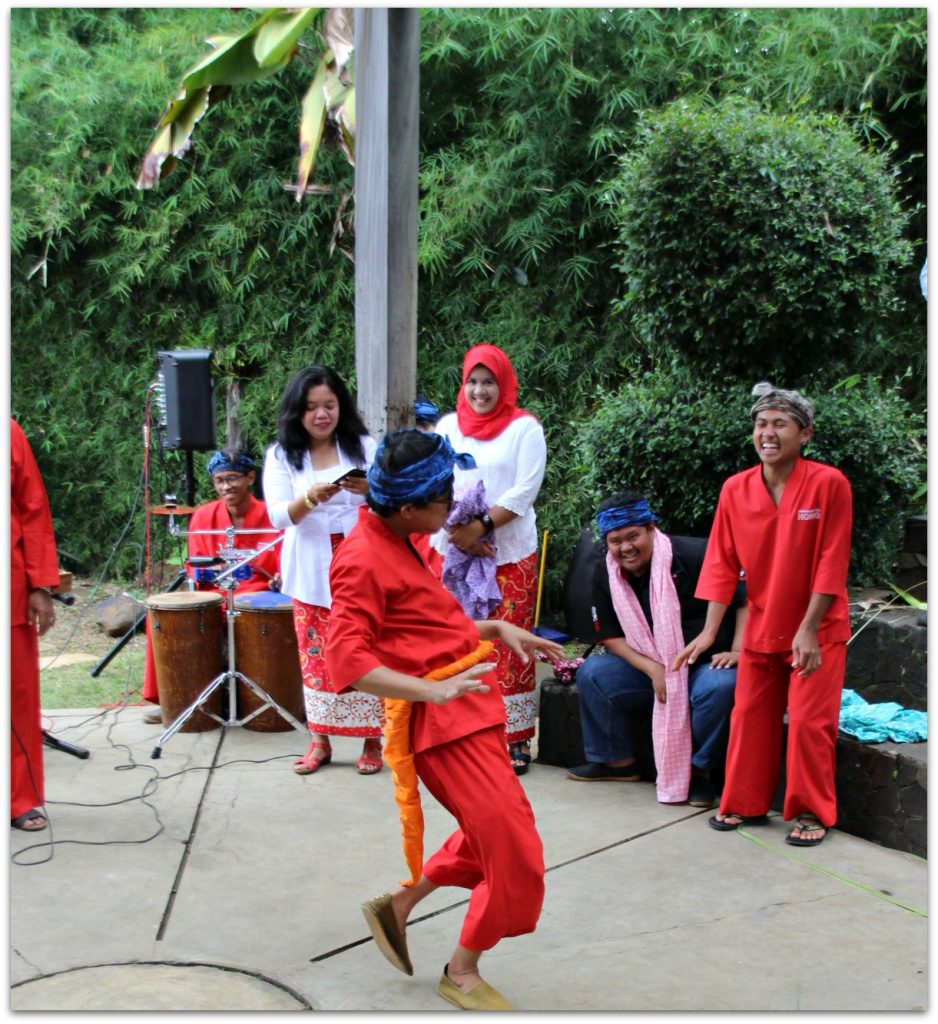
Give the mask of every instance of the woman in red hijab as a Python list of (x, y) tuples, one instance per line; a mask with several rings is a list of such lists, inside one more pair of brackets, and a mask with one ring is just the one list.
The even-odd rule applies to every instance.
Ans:
[[(518, 381), (508, 356), (497, 346), (482, 343), (470, 349), (464, 357), (462, 383), (455, 412), (440, 418), (435, 432), (447, 437), (455, 450), (472, 454), (478, 467), (473, 470), (455, 470), (457, 499), (480, 480), (484, 483), (487, 511), (468, 523), (450, 527), (435, 540), (445, 558), (452, 545), (466, 553), (494, 558), (502, 600), (491, 616), (530, 630), (533, 625), (537, 572), (537, 530), (534, 504), (542, 483), (546, 461), (546, 446), (543, 429), (536, 417), (516, 406)], [(506, 706), (509, 751), (515, 772), (522, 776), (530, 763), (529, 741), (535, 732), (535, 675), (533, 662), (522, 666), (497, 644), (497, 677)]]

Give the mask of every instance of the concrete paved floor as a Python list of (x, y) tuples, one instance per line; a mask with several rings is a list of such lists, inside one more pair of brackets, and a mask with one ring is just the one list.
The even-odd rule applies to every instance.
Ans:
[[(407, 932), (416, 976), (408, 978), (388, 966), (371, 939), (358, 904), (393, 887), (405, 875), (389, 772), (362, 778), (352, 769), (361, 741), (338, 738), (333, 764), (311, 777), (296, 777), (289, 768), (307, 746), (300, 732), (261, 733), (238, 727), (172, 736), (158, 761), (149, 757), (161, 729), (142, 722), (144, 708), (51, 712), (53, 735), (92, 750), (87, 761), (46, 749), (48, 830), (37, 835), (11, 831), (11, 1009), (16, 1010), (456, 1011), (434, 989), (459, 932), (466, 893), (440, 889), (421, 905)], [(486, 978), (522, 1011), (617, 1011), (906, 1011), (927, 1009), (927, 862), (835, 831), (820, 848), (805, 851), (785, 845), (782, 821), (744, 833), (720, 834), (706, 827), (706, 811), (657, 804), (651, 784), (589, 784), (568, 780), (564, 769), (534, 764), (524, 780), (545, 846), (548, 891), (537, 932), (501, 943), (482, 960)], [(452, 819), (425, 795), (428, 852), (451, 831)]]

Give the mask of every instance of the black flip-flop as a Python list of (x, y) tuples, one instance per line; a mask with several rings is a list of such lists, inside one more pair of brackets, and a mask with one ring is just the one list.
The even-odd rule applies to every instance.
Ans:
[(710, 817), (708, 823), (711, 828), (720, 831), (734, 831), (745, 825), (764, 824), (767, 820), (767, 814), (746, 818), (739, 814), (732, 812), (727, 812), (725, 818), (730, 817), (734, 817), (743, 819), (739, 823), (735, 824), (729, 824), (724, 820), (719, 820), (716, 815)]
[(527, 771), (532, 759), (530, 754), (520, 751), (513, 751), (509, 750), (509, 757), (512, 762), (521, 761), (521, 764), (512, 764), (512, 768), (517, 776), (523, 776)]
[[(11, 827), (21, 830), (30, 832), (43, 830), (47, 825), (47, 819), (39, 810), (34, 808), (20, 815), (15, 818), (11, 819)], [(43, 823), (37, 827), (29, 828), (25, 822), (39, 820)]]
[[(794, 827), (786, 838), (786, 842), (791, 845), (800, 846), (816, 846), (821, 844), (826, 837), (828, 826), (824, 826), (816, 817), (807, 818), (803, 816), (796, 818), (796, 827), (802, 834), (800, 837), (793, 837)], [(803, 833), (822, 831), (825, 834), (818, 839), (803, 839)]]

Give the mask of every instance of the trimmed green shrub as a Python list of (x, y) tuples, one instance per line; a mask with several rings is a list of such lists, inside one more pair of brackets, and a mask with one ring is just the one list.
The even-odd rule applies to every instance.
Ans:
[(915, 494), (927, 477), (925, 420), (900, 394), (896, 387), (885, 386), (876, 378), (853, 375), (826, 394), (808, 392), (816, 404), (815, 434), (805, 449), (806, 456), (837, 466), (849, 479), (853, 492), (853, 551), (851, 579), (860, 586), (888, 583), (904, 540), (904, 515), (912, 509)]
[(717, 376), (768, 377), (801, 386), (821, 367), (857, 365), (865, 346), (876, 347), (901, 307), (897, 289), (897, 270), (911, 272), (912, 246), (902, 236), (908, 217), (899, 204), (897, 173), (885, 156), (864, 148), (840, 118), (766, 113), (750, 101), (730, 100), (717, 105), (681, 100), (643, 118), (636, 145), (623, 159), (615, 188), (620, 232), (620, 268), (628, 288), (617, 308), (629, 317), (649, 351), (670, 347), (701, 370)]
[[(617, 490), (632, 486), (645, 492), (667, 532), (707, 537), (723, 480), (757, 462), (752, 446), (749, 410), (753, 400), (746, 389), (732, 382), (702, 383), (681, 369), (629, 382), (616, 393), (605, 396), (577, 432), (574, 444), (579, 499), (574, 514), (581, 525), (591, 517), (600, 500)], [(829, 390), (804, 388), (816, 405), (815, 435), (805, 449), (805, 456), (839, 467), (851, 482), (854, 505), (852, 584), (865, 585), (888, 583), (903, 539), (903, 517), (925, 472), (924, 423), (895, 388), (884, 387), (874, 379), (853, 377)]]

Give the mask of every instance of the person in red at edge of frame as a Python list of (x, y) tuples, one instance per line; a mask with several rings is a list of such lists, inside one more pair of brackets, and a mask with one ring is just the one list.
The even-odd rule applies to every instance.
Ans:
[[(233, 547), (241, 549), (257, 549), (275, 539), (280, 533), (270, 523), (265, 502), (254, 497), (251, 491), (256, 475), (256, 464), (247, 452), (230, 449), (215, 451), (205, 467), (219, 497), (198, 507), (190, 519), (187, 532), (217, 530), (225, 530), (233, 526), (237, 529), (269, 529), (270, 533), (243, 534), (234, 536)], [(266, 590), (280, 590), (279, 545), (275, 545), (249, 564), (252, 571), (250, 578), (238, 581), (235, 594)], [(204, 533), (188, 537), (188, 557), (214, 557), (227, 542), (223, 534)], [(152, 703), (158, 703), (158, 683), (147, 619), (146, 654), (142, 697)], [(145, 714), (144, 721), (150, 724), (163, 724), (159, 710)], [(211, 582), (197, 582), (194, 589), (204, 591), (217, 589)], [(187, 567), (188, 575), (193, 576), (192, 567)]]
[(11, 827), (26, 831), (37, 831), (47, 828), (47, 820), (39, 809), (44, 803), (44, 778), (38, 640), (56, 622), (50, 590), (59, 584), (57, 551), (47, 494), (33, 453), (21, 426), (11, 418), (11, 661), (10, 699), (11, 717)]
[[(436, 991), (463, 1010), (511, 1010), (511, 1004), (479, 976), (479, 957), (503, 938), (534, 931), (544, 897), (543, 849), (529, 802), (511, 766), (505, 739), (506, 712), (494, 671), (493, 640), (499, 640), (524, 662), (537, 649), (553, 661), (563, 656), (562, 647), (502, 620), (471, 621), (417, 552), (416, 535), (432, 535), (443, 526), (453, 502), (453, 466), (470, 467), (473, 457), (455, 452), (446, 438), (412, 428), (391, 433), (381, 442), (368, 473), (369, 493), (353, 529), (335, 554), (330, 571), (332, 607), (325, 651), (332, 687), (339, 692), (353, 688), (384, 698), (387, 722), (384, 756), (392, 770), (411, 878), (393, 892), (364, 902), (362, 909), (379, 949), (393, 966), (412, 976), (405, 934), (406, 920), (416, 904), (441, 885), (456, 885), (472, 890), (458, 945), (444, 968)], [(424, 864), (422, 856), (423, 824), (416, 779), (455, 817), (459, 827)]]
[(779, 389), (764, 381), (753, 389), (753, 443), (761, 464), (729, 478), (722, 488), (696, 595), (710, 603), (703, 631), (678, 656), (674, 664), (693, 663), (698, 653), (709, 647), (732, 596), (741, 568), (745, 570), (749, 613), (738, 670), (734, 709), (731, 718), (725, 784), (718, 813), (709, 819), (710, 826), (721, 831), (733, 830), (748, 822), (764, 821), (779, 783), (783, 714), (788, 710), (784, 820), (797, 819), (785, 841), (800, 846), (820, 844), (837, 819), (835, 777), (837, 732), (850, 626), (846, 582), (851, 550), (852, 496), (848, 481), (838, 469), (803, 458), (800, 450), (813, 434), (814, 405), (797, 391)]

